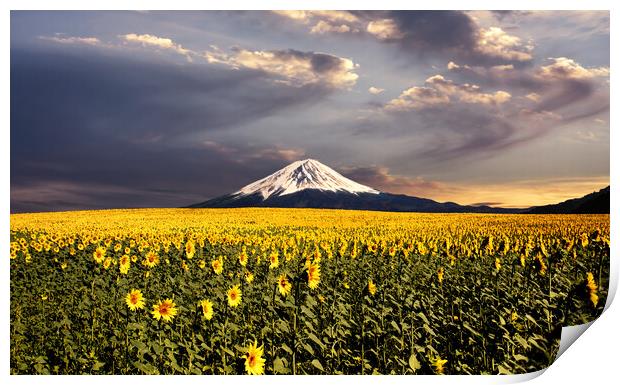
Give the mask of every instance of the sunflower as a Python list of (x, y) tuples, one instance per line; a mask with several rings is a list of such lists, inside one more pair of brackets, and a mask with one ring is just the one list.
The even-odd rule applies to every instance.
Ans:
[(594, 280), (594, 277), (592, 273), (590, 272), (588, 272), (586, 276), (587, 283), (586, 285), (590, 292), (591, 291), (596, 291), (598, 287), (597, 286)]
[(175, 303), (171, 299), (167, 299), (163, 301), (159, 301), (156, 305), (153, 305), (153, 309), (152, 313), (154, 318), (158, 320), (162, 319), (167, 322), (171, 321), (173, 317), (177, 314), (177, 309)]
[[(98, 247), (93, 254), (94, 260), (95, 258), (96, 263), (100, 264), (104, 261), (105, 257), (106, 249), (103, 247)], [(41, 250), (36, 250), (39, 251)]]
[(543, 276), (546, 274), (547, 266), (545, 263), (543, 255), (540, 252), (536, 254), (535, 259), (535, 263), (536, 267), (538, 270), (540, 275)]
[(185, 246), (185, 248), (186, 254), (188, 259), (192, 259), (195, 253), (195, 246), (193, 241), (188, 241)]
[(131, 259), (129, 255), (125, 254), (124, 255), (120, 257), (119, 261), (119, 265), (121, 266), (125, 265), (129, 265), (131, 263)]
[(150, 268), (154, 267), (155, 266), (159, 263), (159, 258), (158, 254), (152, 251), (149, 251), (146, 256), (143, 263)]
[(432, 364), (434, 367), (436, 373), (439, 374), (444, 374), (444, 365), (449, 361), (441, 359), (438, 355), (436, 358), (432, 359)]
[(377, 288), (375, 284), (374, 284), (372, 280), (369, 280), (368, 283), (368, 292), (372, 295), (374, 296), (376, 294)]
[(248, 271), (246, 271), (245, 274), (245, 279), (247, 283), (252, 283), (254, 279), (254, 276), (252, 272)]
[(257, 342), (255, 339), (254, 343), (249, 345), (247, 349), (248, 350), (245, 356), (245, 368), (247, 373), (253, 375), (259, 375), (264, 374), (265, 359), (262, 357), (264, 353), (263, 350), (263, 346), (257, 346)]
[(438, 280), (440, 284), (442, 283), (444, 275), (444, 268), (442, 267), (441, 266), (437, 272)]
[(514, 322), (519, 318), (517, 312), (513, 310), (511, 313), (510, 320), (511, 318), (511, 322)]
[(270, 264), (269, 268), (277, 268), (279, 265), (279, 259), (277, 251), (270, 254)]
[(215, 273), (219, 275), (220, 274), (222, 273), (223, 269), (223, 262), (221, 258), (221, 257), (212, 261), (212, 267)]
[(494, 264), (496, 271), (499, 271), (501, 268), (501, 260), (499, 258), (495, 258), (495, 262)]
[(204, 260), (200, 260), (198, 265), (200, 269), (204, 269), (206, 266), (206, 262)]
[(214, 312), (213, 309), (213, 305), (211, 301), (207, 299), (206, 299), (199, 301), (199, 305), (202, 309), (203, 315), (207, 320), (211, 320), (213, 316)]
[(580, 243), (583, 248), (585, 248), (589, 245), (589, 241), (588, 236), (586, 233), (582, 233), (580, 237)]
[(241, 302), (242, 297), (242, 293), (240, 289), (239, 290), (239, 285), (234, 285), (227, 293), (227, 297), (229, 306), (233, 307), (237, 307)]
[(247, 263), (248, 259), (247, 254), (244, 252), (242, 252), (239, 256), (239, 263), (243, 266), (245, 267)]
[(122, 256), (119, 261), (119, 269), (121, 274), (127, 274), (130, 267), (130, 265), (131, 261), (130, 256), (125, 254), (125, 255)]
[(586, 276), (586, 287), (589, 293), (590, 299), (590, 300), (595, 308), (596, 307), (598, 303), (599, 298), (597, 294), (597, 291), (598, 287), (591, 272), (588, 272)]
[(125, 299), (125, 301), (130, 310), (135, 311), (135, 310), (144, 308), (145, 303), (144, 300), (143, 296), (140, 290), (136, 289), (132, 289), (127, 295)]
[(312, 263), (310, 264), (309, 264), (307, 269), (308, 281), (308, 286), (312, 289), (313, 289), (317, 288), (320, 281), (320, 265), (317, 263)]
[(112, 258), (110, 257), (106, 257), (103, 263), (103, 266), (106, 270), (109, 269), (113, 262)]
[(281, 295), (285, 296), (291, 291), (292, 285), (288, 280), (287, 276), (285, 274), (281, 274), (278, 278), (278, 289)]

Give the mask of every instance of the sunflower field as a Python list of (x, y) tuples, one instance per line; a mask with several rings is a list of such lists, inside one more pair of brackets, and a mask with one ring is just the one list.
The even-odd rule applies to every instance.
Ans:
[(329, 210), (256, 208), (252, 209), (136, 209), (11, 215), (10, 278), (10, 366), (12, 374), (505, 374), (537, 371), (551, 365), (558, 349), (561, 327), (592, 321), (604, 310), (609, 277), (609, 215), (513, 215), (397, 213)]

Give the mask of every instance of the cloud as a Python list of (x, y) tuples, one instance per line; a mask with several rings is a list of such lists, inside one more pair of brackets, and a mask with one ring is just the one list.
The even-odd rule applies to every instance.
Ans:
[(489, 57), (503, 59), (509, 62), (527, 62), (532, 60), (532, 54), (533, 46), (523, 44), (520, 38), (508, 34), (499, 27), (491, 27), (487, 29), (482, 28), (478, 32), (478, 38), (476, 42), (475, 50)]
[(347, 167), (340, 169), (343, 175), (355, 181), (386, 192), (410, 195), (421, 197), (429, 197), (449, 187), (439, 182), (425, 180), (421, 177), (410, 177), (391, 174), (387, 167), (375, 166), (370, 166), (366, 167)]
[(505, 91), (497, 91), (491, 94), (482, 92), (479, 86), (470, 84), (456, 84), (450, 80), (445, 79), (442, 75), (435, 75), (425, 80), (425, 86), (420, 87), (416, 86), (410, 88), (403, 91), (399, 97), (391, 100), (384, 106), (388, 110), (405, 110), (418, 109), (448, 104), (452, 101), (473, 104), (496, 105), (503, 104), (511, 99), (511, 95)]
[(354, 72), (357, 66), (352, 60), (328, 54), (293, 50), (254, 51), (245, 49), (237, 48), (230, 53), (226, 53), (216, 48), (204, 52), (204, 57), (211, 63), (222, 64), (236, 69), (243, 68), (262, 71), (278, 79), (283, 83), (296, 86), (319, 84), (332, 88), (350, 88), (355, 84), (359, 76)]
[(525, 99), (526, 98), (532, 101), (537, 102), (540, 100), (541, 96), (538, 94), (534, 92), (525, 95)]
[(400, 39), (405, 35), (401, 32), (393, 19), (380, 19), (378, 20), (371, 20), (368, 24), (366, 28), (367, 32), (375, 36), (381, 40)]
[(270, 160), (291, 162), (302, 159), (306, 156), (304, 149), (299, 148), (283, 148), (278, 146), (268, 147), (269, 148), (251, 146), (237, 147), (228, 145), (214, 141), (207, 140), (202, 142), (200, 146), (216, 153), (229, 157), (232, 161), (242, 164), (254, 160)]
[(484, 202), (476, 202), (469, 204), (472, 206), (482, 206), (501, 207), (503, 204), (503, 202), (491, 201), (486, 201)]
[(470, 64), (489, 65), (531, 62), (533, 46), (530, 42), (524, 43), (518, 36), (510, 35), (498, 26), (481, 27), (472, 16), (466, 12), (456, 11), (419, 11), (273, 11), (277, 14), (304, 25), (314, 24), (309, 33), (336, 33), (360, 36), (365, 34), (373, 37), (379, 41), (390, 44), (398, 44), (403, 52), (424, 57), (429, 54), (449, 56), (463, 60)]
[(370, 88), (369, 86), (368, 92), (374, 95), (377, 95), (382, 93), (386, 90), (385, 89), (372, 86)]
[(194, 53), (189, 50), (184, 48), (179, 44), (175, 43), (170, 39), (148, 34), (139, 34), (131, 33), (118, 36), (126, 42), (140, 44), (145, 47), (147, 46), (159, 48), (173, 51), (185, 56), (190, 60), (191, 60), (190, 54)]
[(346, 33), (351, 31), (351, 29), (348, 25), (344, 24), (337, 25), (331, 24), (321, 19), (317, 24), (313, 26), (310, 32), (314, 34), (324, 34), (329, 32), (338, 33)]
[(609, 67), (584, 67), (572, 59), (562, 57), (549, 59), (552, 63), (546, 63), (537, 67), (518, 68), (502, 66), (495, 66), (489, 67), (460, 65), (453, 62), (448, 62), (448, 70), (465, 81), (475, 81), (490, 87), (505, 87), (512, 90), (513, 94), (519, 95), (519, 99), (528, 103), (520, 107), (539, 112), (555, 111), (563, 116), (563, 121), (557, 123), (567, 122), (590, 116), (608, 108), (609, 102)]
[(554, 62), (552, 64), (540, 67), (537, 73), (538, 76), (545, 79), (589, 79), (597, 77), (608, 77), (610, 73), (608, 67), (597, 67), (587, 68), (583, 67), (572, 59), (564, 57), (559, 57), (557, 58), (548, 58)]
[[(15, 102), (12, 112), (24, 119), (23, 124), (31, 126), (46, 125), (69, 128), (98, 131), (135, 141), (163, 140), (184, 135), (242, 126), (288, 108), (316, 102), (328, 94), (330, 89), (318, 86), (292, 87), (286, 84), (273, 82), (261, 72), (244, 69), (233, 71), (198, 65), (184, 66), (121, 55), (75, 52), (55, 53), (12, 51), (12, 98)], [(40, 112), (34, 115), (27, 112), (30, 107)]]
[(312, 23), (314, 25), (308, 30), (312, 34), (341, 33), (355, 33), (359, 32), (361, 24), (359, 18), (349, 11), (310, 10), (303, 11), (301, 10), (276, 10), (272, 12), (278, 15), (302, 24), (307, 25)]
[(450, 61), (447, 65), (447, 69), (450, 70), (458, 69), (462, 67), (451, 61)]
[[(487, 24), (495, 24), (499, 22), (508, 23), (530, 31), (534, 35), (539, 35), (546, 39), (567, 39), (582, 42), (593, 37), (610, 34), (610, 12), (606, 10), (540, 10), (518, 11), (512, 11), (467, 11), (469, 15)], [(549, 28), (550, 24), (554, 28)]]
[(432, 166), (458, 159), (484, 159), (511, 148), (522, 145), (544, 135), (563, 123), (566, 117), (522, 98), (513, 98), (511, 93), (501, 90), (490, 92), (484, 91), (480, 86), (469, 83), (458, 83), (447, 79), (440, 75), (435, 75), (428, 78), (422, 86), (413, 86), (403, 91), (398, 97), (370, 110), (356, 122), (356, 132), (360, 135), (385, 138), (398, 138), (403, 142), (410, 142), (408, 149), (409, 156), (415, 156), (418, 162), (425, 162)]
[[(298, 87), (309, 85), (318, 85), (333, 88), (350, 88), (355, 84), (359, 76), (355, 72), (357, 65), (350, 59), (324, 53), (310, 52), (304, 52), (291, 49), (285, 50), (253, 50), (235, 47), (229, 53), (225, 52), (214, 46), (200, 54), (195, 51), (187, 49), (169, 38), (148, 34), (139, 34), (132, 33), (117, 36), (125, 43), (138, 44), (142, 46), (175, 52), (186, 57), (191, 62), (194, 57), (201, 57), (211, 64), (222, 64), (234, 69), (242, 68), (261, 71), (273, 77), (279, 82)], [(101, 42), (95, 38), (55, 37), (49, 37), (45, 39), (66, 43), (96, 44)], [(348, 32), (347, 25), (336, 26), (320, 21), (315, 27), (315, 33), (336, 32)], [(347, 16), (342, 16), (338, 13), (324, 12), (318, 12), (321, 18), (329, 16), (329, 20), (348, 20)], [(298, 15), (295, 11), (291, 15)], [(305, 11), (300, 11), (303, 16)]]
[[(287, 164), (304, 153), (304, 149), (275, 143), (271, 145), (253, 145), (238, 141), (233, 144), (202, 145), (199, 140), (214, 134), (226, 136), (228, 129), (241, 129), (282, 112), (305, 108), (325, 98), (333, 90), (322, 85), (308, 85), (299, 87), (273, 82), (271, 77), (259, 71), (243, 68), (233, 71), (215, 66), (193, 64), (180, 66), (172, 62), (152, 60), (122, 50), (114, 51), (84, 50), (67, 46), (60, 49), (34, 47), (11, 50), (11, 207), (12, 211), (140, 206), (181, 206), (212, 197), (232, 191)], [(68, 190), (64, 198), (60, 194), (64, 187)], [(144, 191), (171, 191), (163, 194)]]
[(520, 38), (508, 34), (498, 27), (484, 28), (477, 24), (475, 20), (465, 12), (457, 11), (362, 11), (361, 14), (368, 22), (366, 30), (380, 41), (386, 43), (399, 45), (402, 52), (419, 56), (423, 58), (432, 55), (436, 57), (448, 57), (462, 61), (470, 65), (481, 65), (485, 66), (527, 62), (531, 60), (531, 46), (523, 44)]
[(61, 34), (57, 34), (56, 36), (39, 36), (38, 38), (42, 40), (51, 41), (56, 43), (65, 44), (80, 44), (89, 45), (93, 46), (103, 44), (98, 38), (94, 37), (85, 37), (65, 36)]
[(404, 90), (399, 97), (391, 100), (385, 105), (385, 110), (398, 111), (406, 111), (414, 109), (419, 109), (441, 105), (450, 103), (450, 99), (449, 96), (434, 88), (428, 87), (419, 87), (415, 86)]
[(488, 66), (492, 65), (528, 62), (532, 60), (532, 45), (523, 43), (519, 37), (511, 35), (498, 27), (485, 28), (478, 25), (474, 19), (464, 12), (458, 11), (369, 11), (362, 14), (369, 20), (367, 31), (382, 41), (389, 43), (397, 43), (407, 52), (424, 56), (429, 53), (436, 55), (446, 55), (464, 61), (468, 64)]
[(291, 19), (305, 23), (309, 23), (310, 21), (318, 19), (333, 22), (346, 22), (353, 23), (359, 21), (358, 17), (348, 11), (314, 10), (275, 10), (271, 12)]

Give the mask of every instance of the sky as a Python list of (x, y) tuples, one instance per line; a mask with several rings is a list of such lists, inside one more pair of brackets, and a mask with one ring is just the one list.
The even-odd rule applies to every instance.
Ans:
[(319, 11), (15, 11), (11, 12), (10, 114), (11, 212), (138, 207), (180, 207), (230, 193), (299, 159), (314, 158), (354, 180), (380, 190), (466, 204), (485, 204), (500, 207), (526, 207), (557, 202), (599, 190), (609, 184), (610, 158), (609, 91), (609, 11)]

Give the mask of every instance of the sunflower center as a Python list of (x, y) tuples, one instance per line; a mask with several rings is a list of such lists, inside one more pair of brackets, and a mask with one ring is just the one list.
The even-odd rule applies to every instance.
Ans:
[(167, 304), (162, 304), (159, 310), (160, 314), (164, 315), (168, 315), (170, 312), (170, 306)]

